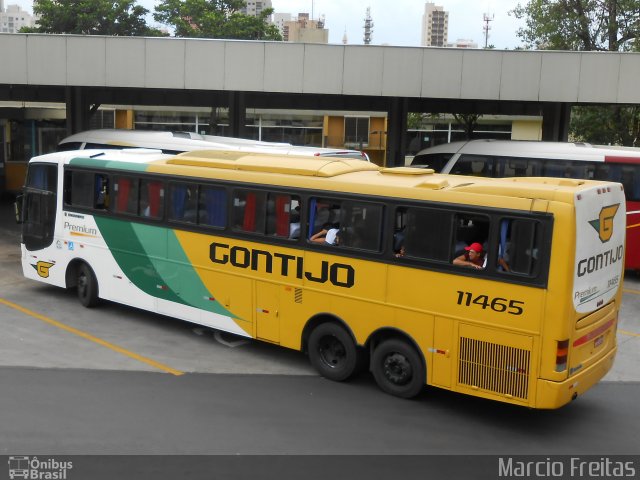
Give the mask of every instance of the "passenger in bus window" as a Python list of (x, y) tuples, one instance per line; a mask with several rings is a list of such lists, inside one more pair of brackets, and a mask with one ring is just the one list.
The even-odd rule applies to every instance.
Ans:
[(507, 261), (505, 258), (499, 256), (498, 261), (499, 270), (502, 271), (510, 272), (511, 270)]
[(338, 245), (339, 243), (340, 233), (339, 229), (334, 226), (328, 225), (321, 230), (315, 234), (310, 237), (310, 240), (315, 243), (324, 243), (332, 245)]
[(108, 177), (100, 175), (97, 175), (97, 181), (98, 189), (96, 199), (96, 209), (107, 209), (109, 205), (108, 190)]
[(485, 264), (485, 253), (481, 243), (475, 242), (464, 248), (465, 252), (454, 259), (452, 263), (455, 265), (468, 267), (478, 269), (483, 269)]
[[(300, 221), (300, 205), (298, 204), (292, 209), (289, 220), (290, 223), (289, 228), (289, 239), (298, 239), (300, 235), (300, 230), (301, 226)], [(298, 200), (293, 200), (292, 205), (297, 201)]]
[(394, 255), (397, 258), (404, 257), (406, 253), (404, 242), (404, 231), (401, 230), (394, 233), (393, 241), (393, 245)]

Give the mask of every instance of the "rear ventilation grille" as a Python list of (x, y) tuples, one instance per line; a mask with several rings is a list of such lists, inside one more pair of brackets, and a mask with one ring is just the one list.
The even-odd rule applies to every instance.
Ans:
[(295, 291), (295, 303), (302, 303), (303, 296), (302, 295), (302, 289), (298, 288), (296, 288)]
[(530, 362), (530, 351), (464, 337), (460, 337), (460, 347), (458, 380), (459, 384), (481, 389), (503, 395), (507, 395), (526, 400), (528, 396), (528, 385)]

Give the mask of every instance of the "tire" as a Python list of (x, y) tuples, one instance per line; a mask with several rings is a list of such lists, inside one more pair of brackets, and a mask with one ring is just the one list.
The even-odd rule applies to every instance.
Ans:
[(381, 343), (373, 352), (371, 363), (371, 369), (378, 386), (385, 392), (401, 398), (412, 398), (420, 393), (425, 383), (425, 369), (420, 356), (413, 347), (403, 340), (395, 339), (390, 339)]
[(87, 308), (92, 308), (96, 306), (99, 300), (98, 295), (98, 283), (94, 273), (90, 267), (85, 262), (79, 265), (77, 272), (77, 293), (80, 303)]
[(354, 374), (361, 362), (360, 361), (361, 354), (350, 335), (345, 329), (334, 323), (323, 323), (315, 328), (312, 332), (309, 338), (308, 347), (310, 362), (319, 373), (326, 378), (335, 381), (342, 381), (346, 380)]

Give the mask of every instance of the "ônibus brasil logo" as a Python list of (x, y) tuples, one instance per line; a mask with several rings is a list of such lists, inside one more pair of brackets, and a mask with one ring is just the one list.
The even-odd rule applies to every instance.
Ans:
[(598, 232), (601, 242), (605, 243), (610, 240), (613, 234), (614, 218), (619, 208), (620, 203), (602, 208), (598, 219), (589, 221), (589, 224)]
[(9, 472), (9, 478), (13, 480), (17, 478), (36, 480), (68, 480), (67, 474), (69, 470), (73, 469), (73, 462), (69, 461), (62, 461), (52, 458), (40, 459), (36, 456), (9, 456), (8, 462)]

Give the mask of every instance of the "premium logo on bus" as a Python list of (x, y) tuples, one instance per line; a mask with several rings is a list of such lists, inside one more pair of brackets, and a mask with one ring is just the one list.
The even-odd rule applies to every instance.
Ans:
[(589, 221), (589, 224), (598, 232), (601, 242), (604, 243), (608, 242), (611, 238), (613, 233), (614, 218), (619, 208), (619, 203), (602, 208), (598, 219)]
[(39, 261), (34, 265), (33, 263), (32, 266), (36, 271), (40, 277), (44, 278), (48, 278), (49, 276), (49, 270), (51, 267), (55, 265), (55, 263), (47, 262), (43, 261)]
[(65, 221), (63, 227), (64, 229), (69, 231), (70, 235), (92, 237), (98, 237), (98, 232), (96, 228), (88, 227), (84, 225), (75, 224), (69, 221)]

